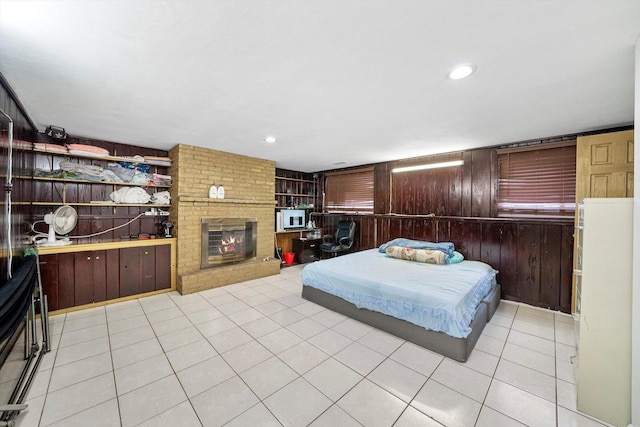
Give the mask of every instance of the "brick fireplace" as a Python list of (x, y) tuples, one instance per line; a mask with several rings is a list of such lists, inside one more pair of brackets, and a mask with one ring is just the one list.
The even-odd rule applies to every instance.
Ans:
[[(186, 294), (262, 277), (279, 274), (280, 262), (273, 259), (274, 246), (275, 162), (181, 144), (171, 149), (169, 153), (172, 161), (170, 172), (172, 179), (170, 220), (174, 225), (173, 232), (177, 238), (177, 289), (179, 293)], [(256, 220), (256, 238), (255, 257), (214, 268), (201, 268), (202, 256), (202, 220), (209, 218), (248, 218)], [(210, 199), (208, 196), (210, 185), (225, 186), (225, 199)]]

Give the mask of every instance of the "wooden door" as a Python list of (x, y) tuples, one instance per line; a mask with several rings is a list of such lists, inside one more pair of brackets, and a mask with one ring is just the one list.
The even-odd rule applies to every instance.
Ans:
[[(634, 165), (634, 130), (623, 131), (579, 137), (577, 138), (576, 181), (576, 204), (586, 198), (620, 198), (633, 197)], [(572, 292), (572, 312), (575, 312), (575, 276), (574, 274)], [(574, 270), (576, 267), (577, 241), (574, 234)], [(576, 205), (575, 227), (578, 227), (578, 210)]]
[(633, 197), (634, 149), (634, 135), (633, 130), (616, 132), (582, 137), (577, 137), (576, 182), (576, 201), (578, 202), (585, 198), (592, 198)]

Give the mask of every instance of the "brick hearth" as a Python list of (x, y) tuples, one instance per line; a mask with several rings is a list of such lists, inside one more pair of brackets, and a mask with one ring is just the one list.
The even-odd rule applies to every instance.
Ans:
[[(275, 162), (181, 144), (170, 150), (172, 183), (171, 194), (172, 203), (170, 219), (174, 225), (172, 231), (177, 238), (177, 289), (182, 295), (279, 273), (280, 262), (273, 259), (274, 246)], [(201, 218), (226, 218), (230, 217), (255, 218), (258, 223), (256, 257), (241, 263), (216, 268), (200, 269), (201, 245)], [(225, 188), (225, 199), (208, 199), (209, 189), (214, 184)]]

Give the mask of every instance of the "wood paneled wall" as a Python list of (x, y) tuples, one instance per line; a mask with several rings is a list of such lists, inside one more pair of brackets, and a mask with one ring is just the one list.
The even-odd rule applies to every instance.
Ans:
[(404, 237), (437, 242), (449, 241), (468, 259), (486, 262), (498, 271), (497, 279), (502, 287), (502, 298), (569, 313), (571, 308), (571, 290), (573, 223), (537, 220), (510, 220), (491, 218), (452, 217), (448, 216), (426, 217), (395, 215), (347, 215), (326, 214), (315, 216), (326, 234), (334, 230), (339, 220), (345, 219), (356, 221), (356, 234), (355, 251), (375, 248), (388, 241), (398, 237)]
[[(12, 205), (10, 243), (8, 234), (5, 226), (7, 219), (6, 191), (9, 151), (5, 144), (0, 144), (0, 186), (2, 196), (3, 208), (0, 214), (0, 241), (2, 245), (0, 252), (0, 284), (7, 278), (8, 262), (7, 251), (10, 246), (15, 256), (19, 256), (26, 247), (25, 238), (29, 230), (28, 223), (30, 216), (29, 207), (24, 205)], [(13, 122), (13, 140), (33, 141), (36, 133), (36, 129), (13, 92), (4, 78), (0, 74), (0, 109), (9, 116)], [(31, 157), (24, 151), (13, 149), (12, 154), (12, 166), (14, 177), (12, 181), (11, 197), (13, 201), (29, 200), (30, 190), (26, 180), (14, 178), (22, 171), (31, 170), (33, 166)], [(0, 141), (6, 142), (8, 138), (9, 122), (4, 116), (0, 114)]]
[[(497, 185), (498, 169), (496, 148), (492, 147), (383, 163), (374, 165), (375, 175), (374, 215), (349, 215), (323, 214), (315, 216), (317, 224), (330, 234), (340, 219), (351, 219), (357, 223), (354, 251), (371, 249), (397, 237), (436, 241), (451, 241), (466, 259), (484, 261), (499, 271), (498, 280), (502, 287), (502, 298), (569, 313), (571, 309), (571, 276), (573, 261), (573, 217), (562, 220), (513, 219), (497, 218)], [(464, 159), (464, 166), (395, 174), (391, 173), (392, 168)]]

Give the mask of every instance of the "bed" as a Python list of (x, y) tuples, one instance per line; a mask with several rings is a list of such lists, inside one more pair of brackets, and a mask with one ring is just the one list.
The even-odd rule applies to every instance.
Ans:
[[(487, 264), (476, 261), (458, 260), (453, 263), (432, 264), (415, 260), (399, 259), (389, 255), (389, 248), (398, 243), (406, 245), (428, 243), (403, 239), (397, 239), (378, 248), (354, 253), (309, 264), (302, 271), (302, 297), (330, 309), (463, 363), (467, 360), (485, 325), (492, 317), (500, 302), (500, 287), (496, 282), (496, 271)], [(451, 244), (449, 255), (444, 257), (449, 260), (454, 252)]]

